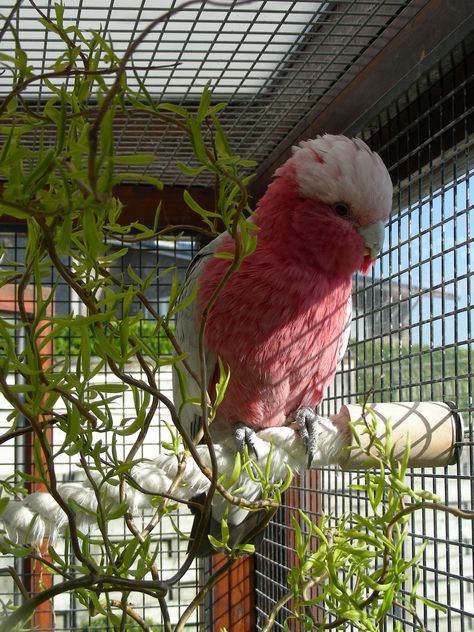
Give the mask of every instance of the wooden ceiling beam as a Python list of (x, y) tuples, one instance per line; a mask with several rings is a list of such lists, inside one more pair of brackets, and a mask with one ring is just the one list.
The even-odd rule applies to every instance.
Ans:
[[(114, 188), (114, 193), (124, 206), (120, 220), (125, 224), (137, 221), (148, 226), (152, 226), (158, 206), (161, 202), (159, 227), (163, 228), (172, 225), (186, 225), (201, 229), (206, 227), (200, 217), (187, 206), (183, 199), (184, 187), (165, 187), (162, 191), (150, 186), (127, 184), (122, 184)], [(201, 187), (187, 187), (186, 189), (199, 204), (205, 209), (214, 210), (215, 204), (215, 197), (213, 189)]]
[(275, 171), (291, 154), (292, 145), (322, 133), (354, 135), (422, 75), (465, 39), (474, 29), (474, 14), (472, 0), (428, 0), (417, 0), (408, 5), (407, 10), (411, 13), (402, 12), (396, 20), (405, 22), (400, 31), (392, 25), (393, 36), (376, 56), (365, 65), (360, 60), (361, 70), (350, 82), (337, 93), (322, 111), (317, 102), (291, 134), (286, 138), (260, 167), (258, 176), (249, 190), (256, 200), (263, 194)]
[[(207, 228), (198, 215), (188, 208), (183, 198), (184, 187), (166, 187), (161, 191), (154, 187), (138, 184), (122, 184), (114, 187), (114, 195), (123, 203), (123, 209), (120, 221), (125, 224), (137, 221), (147, 226), (153, 226), (156, 212), (161, 202), (161, 209), (159, 223), (159, 229), (172, 225), (193, 227), (201, 230)], [(195, 200), (204, 208), (214, 211), (215, 203), (214, 189), (202, 187), (186, 187)], [(20, 225), (23, 223), (16, 218), (4, 215), (0, 219), (0, 225)]]

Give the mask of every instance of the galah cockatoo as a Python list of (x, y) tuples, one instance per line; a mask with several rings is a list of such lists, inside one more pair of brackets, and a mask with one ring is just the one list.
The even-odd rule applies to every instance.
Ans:
[[(385, 224), (391, 211), (392, 185), (388, 172), (380, 157), (361, 140), (327, 134), (294, 146), (292, 156), (275, 173), (275, 178), (259, 202), (251, 221), (257, 225), (257, 244), (254, 252), (244, 259), (240, 267), (228, 280), (209, 314), (204, 338), (211, 399), (216, 378), (218, 355), (230, 372), (230, 380), (210, 431), (217, 437), (233, 434), (237, 448), (245, 443), (258, 451), (257, 433), (263, 429), (291, 426), (300, 433), (307, 447), (309, 465), (320, 458), (322, 449), (340, 450), (347, 442), (346, 432), (331, 420), (318, 415), (315, 410), (332, 380), (345, 352), (350, 332), (352, 275), (358, 271), (367, 273), (382, 248)], [(183, 293), (187, 295), (198, 282), (197, 299), (177, 315), (176, 335), (191, 367), (199, 374), (198, 330), (201, 312), (230, 264), (229, 259), (213, 256), (219, 252), (233, 253), (235, 243), (225, 232), (199, 252), (188, 271)], [(181, 420), (192, 435), (199, 408), (191, 403), (181, 407)], [(199, 397), (199, 388), (188, 378), (189, 395)], [(180, 405), (182, 393), (175, 379), (175, 402)]]
[[(352, 273), (368, 271), (381, 248), (385, 223), (391, 210), (392, 184), (381, 158), (358, 139), (327, 135), (300, 144), (286, 163), (276, 171), (275, 178), (258, 205), (252, 220), (258, 227), (256, 249), (229, 279), (210, 313), (204, 338), (211, 399), (218, 355), (230, 370), (230, 381), (210, 429), (216, 442), (215, 454), (219, 476), (234, 467), (234, 454), (246, 443), (253, 447), (261, 470), (270, 461), (274, 481), (284, 479), (287, 466), (294, 469), (305, 465), (305, 444), (310, 463), (337, 463), (347, 440), (345, 424), (338, 425), (338, 416), (326, 419), (315, 412), (345, 352), (350, 330)], [(229, 260), (213, 256), (217, 252), (233, 253), (234, 241), (225, 233), (204, 248), (189, 267), (182, 298), (198, 283), (198, 297), (177, 315), (176, 336), (193, 371), (199, 374), (200, 363), (198, 337), (200, 313), (229, 265)], [(11, 501), (2, 515), (8, 536), (17, 542), (39, 545), (44, 537), (54, 540), (68, 522), (65, 514), (49, 494), (37, 491), (21, 501)], [(259, 514), (229, 504), (218, 494), (214, 494), (210, 532), (219, 538), (221, 519), (226, 513), (231, 532), (230, 545), (240, 543), (260, 520)], [(178, 463), (174, 455), (159, 455), (153, 462), (138, 463), (131, 473), (141, 486), (156, 495), (164, 494), (176, 476)], [(65, 501), (73, 499), (84, 511), (77, 518), (85, 523), (93, 523), (97, 500), (89, 481), (62, 483), (57, 489)], [(191, 459), (175, 495), (184, 499), (207, 492), (210, 483)], [(174, 379), (174, 397), (184, 426), (194, 435), (200, 407), (188, 402), (181, 406), (182, 395), (178, 380)], [(243, 470), (235, 486), (245, 486), (244, 498), (254, 500), (260, 496), (261, 484), (247, 479)], [(131, 512), (149, 505), (149, 496), (130, 488), (126, 496)], [(199, 385), (189, 376), (186, 393), (192, 398), (200, 398)], [(105, 485), (108, 501), (120, 503), (117, 485)], [(202, 463), (208, 468), (212, 465), (206, 445), (196, 448)], [(200, 554), (211, 552), (209, 543), (202, 543)]]

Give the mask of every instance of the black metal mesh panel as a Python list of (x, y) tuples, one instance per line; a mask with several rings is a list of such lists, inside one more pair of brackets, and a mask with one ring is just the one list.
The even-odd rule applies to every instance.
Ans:
[[(205, 84), (210, 81), (216, 98), (229, 104), (222, 117), (232, 147), (238, 154), (261, 163), (309, 112), (314, 116), (316, 107), (320, 111), (327, 105), (331, 88), (339, 90), (353, 77), (362, 54), (366, 63), (382, 49), (388, 38), (387, 31), (395, 19), (411, 2), (407, 0), (396, 0), (320, 2), (312, 0), (284, 2), (278, 0), (233, 0), (220, 3), (197, 2), (164, 20), (143, 43), (133, 57), (133, 62), (148, 90), (157, 99), (195, 105)], [(69, 0), (65, 5), (63, 24), (77, 26), (85, 31), (102, 28), (111, 38), (118, 55), (123, 55), (131, 40), (154, 20), (180, 4), (173, 1), (138, 0), (101, 2), (93, 0)], [(186, 179), (176, 167), (178, 160), (186, 162), (190, 159), (190, 145), (177, 130), (131, 108), (128, 113), (117, 117), (115, 124), (116, 152), (126, 154), (153, 152), (158, 159), (147, 170), (169, 184), (182, 184)], [(58, 36), (38, 26), (38, 15), (29, 3), (23, 3), (13, 22), (35, 71), (44, 73), (62, 49)], [(33, 107), (48, 98), (51, 94), (44, 82), (34, 82), (24, 95)], [(36, 4), (45, 17), (54, 18), (54, 3), (41, 1)], [(13, 36), (7, 32), (2, 43), (2, 49), (9, 53), (13, 48)], [(0, 85), (0, 97), (8, 91), (10, 76), (5, 74)], [(0, 0), (0, 14), (8, 14), (13, 4)], [(131, 66), (126, 72), (131, 85), (137, 88)], [(405, 17), (395, 29), (400, 29), (410, 17)], [(138, 168), (131, 164), (127, 172)]]
[[(129, 245), (129, 251), (116, 265), (115, 274), (126, 274), (129, 264), (142, 278), (156, 270), (160, 274), (175, 265), (181, 277), (200, 246), (195, 238), (189, 237), (174, 241), (152, 241)], [(88, 612), (68, 593), (54, 598), (55, 631), (76, 630), (82, 632), (89, 630), (112, 630), (101, 617), (91, 619)], [(151, 534), (158, 546), (157, 565), (165, 578), (175, 573), (186, 556), (187, 541), (177, 536), (168, 519)], [(31, 465), (31, 436), (27, 435), (0, 445), (0, 476), (3, 480), (17, 471), (28, 472)], [(20, 605), (22, 597), (10, 576), (2, 571), (13, 565), (26, 587), (34, 586), (29, 575), (33, 570), (23, 559), (2, 555), (0, 561), (0, 600), (6, 604), (10, 599)], [(196, 563), (170, 592), (168, 604), (171, 620), (175, 623), (194, 597), (199, 581), (199, 567)], [(26, 236), (21, 227), (4, 226), (0, 235), (0, 246), (4, 254), (0, 263), (0, 270), (10, 267), (9, 261), (22, 262), (25, 256)], [(52, 447), (59, 452), (55, 459), (55, 469), (58, 482), (84, 480), (85, 474), (79, 465), (77, 456), (70, 457), (59, 450), (63, 441), (62, 432), (54, 428)], [(135, 458), (154, 459), (161, 450), (161, 442), (170, 438), (162, 419), (170, 421), (167, 409), (161, 405), (144, 444)], [(68, 313), (85, 314), (85, 308), (67, 285), (60, 281), (56, 290), (53, 308), (55, 315), (64, 315)], [(146, 621), (156, 629), (161, 622), (158, 602), (138, 593), (131, 593), (129, 600)], [(162, 313), (169, 299), (171, 276), (163, 274), (147, 289), (147, 297), (155, 310)], [(112, 405), (114, 423), (117, 427), (122, 419), (136, 414), (131, 392), (127, 390)], [(74, 368), (78, 341), (69, 335), (54, 341), (55, 357), (66, 355)], [(156, 377), (159, 389), (171, 398), (171, 370), (166, 366)], [(190, 531), (192, 517), (185, 509), (172, 513), (177, 527), (186, 533)], [(112, 539), (121, 540), (130, 536), (123, 520), (111, 522), (109, 533)], [(7, 418), (12, 406), (1, 396), (0, 401), (0, 431), (3, 435), (10, 427)], [(15, 321), (14, 302), (0, 298), (0, 313)], [(150, 315), (145, 314), (141, 332), (143, 336), (152, 336), (154, 325)], [(133, 438), (124, 436), (122, 443), (117, 445), (117, 453), (125, 457), (133, 442)], [(96, 376), (99, 381), (113, 383), (117, 380), (112, 372), (105, 368)], [(129, 362), (127, 373), (138, 378), (142, 377), (142, 371), (138, 363)], [(165, 354), (171, 351), (170, 343), (164, 338), (152, 341)], [(186, 629), (197, 629), (201, 623), (199, 611), (191, 619)], [(152, 509), (144, 513), (142, 522), (137, 514), (137, 523), (145, 526), (152, 515)], [(57, 272), (52, 269), (50, 279), (44, 281), (45, 286), (53, 285), (57, 280)], [(65, 547), (61, 540), (55, 547), (60, 556)], [(103, 432), (100, 437), (106, 444), (111, 435)], [(22, 344), (22, 330), (18, 334), (18, 349)], [(58, 407), (55, 412), (62, 412)]]
[[(380, 152), (390, 169), (395, 186), (394, 211), (386, 231), (386, 243), (381, 258), (368, 277), (355, 277), (353, 334), (341, 378), (330, 390), (323, 407), (325, 413), (336, 412), (342, 402), (357, 402), (372, 388), (372, 401), (454, 400), (465, 418), (461, 463), (446, 468), (412, 470), (408, 478), (413, 487), (434, 491), (445, 503), (472, 510), (474, 502), (474, 460), (472, 412), (473, 381), (472, 374), (474, 315), (472, 304), (473, 281), (471, 259), (474, 180), (473, 152), (474, 136), (474, 84), (472, 41), (467, 41), (362, 130), (362, 136), (372, 148)], [(446, 614), (421, 605), (418, 613), (428, 631), (462, 631), (474, 629), (474, 559), (472, 522), (424, 511), (412, 520), (405, 554), (412, 557), (425, 539), (429, 542), (421, 560), (421, 581), (417, 591), (446, 608)], [(329, 468), (302, 476), (286, 499), (286, 505), (270, 528), (262, 548), (256, 558), (256, 604), (259, 630), (276, 601), (288, 590), (287, 577), (292, 539), (289, 517), (297, 502), (317, 521), (322, 512), (338, 517), (352, 510), (362, 513), (367, 510), (365, 497), (348, 487), (354, 475)], [(413, 617), (398, 607), (391, 612), (385, 629), (392, 629), (394, 620), (400, 620), (404, 630), (417, 629)], [(288, 611), (283, 610), (274, 627), (280, 631)], [(410, 575), (405, 585), (408, 592), (415, 578)]]

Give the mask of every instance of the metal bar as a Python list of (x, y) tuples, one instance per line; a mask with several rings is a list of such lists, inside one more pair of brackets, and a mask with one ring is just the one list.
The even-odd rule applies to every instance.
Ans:
[[(342, 90), (331, 101), (323, 112), (308, 111), (301, 123), (293, 128), (291, 135), (285, 139), (262, 165), (259, 174), (258, 183), (252, 190), (255, 197), (259, 197), (274, 171), (289, 155), (289, 148), (299, 140), (312, 137), (323, 132), (354, 134), (361, 129), (397, 96), (411, 85), (415, 78), (431, 67), (435, 60), (465, 38), (474, 28), (474, 15), (470, 0), (457, 0), (448, 6), (443, 0), (429, 0), (405, 25), (381, 51), (377, 56), (364, 66), (360, 73)], [(426, 35), (428, 31), (431, 35), (427, 41)], [(413, 11), (414, 6), (409, 6), (408, 10)]]

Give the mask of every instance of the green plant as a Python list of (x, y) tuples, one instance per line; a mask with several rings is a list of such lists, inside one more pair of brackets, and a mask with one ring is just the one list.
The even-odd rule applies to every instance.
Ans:
[[(333, 520), (323, 515), (318, 523), (313, 523), (302, 510), (293, 519), (296, 537), (297, 562), (289, 574), (290, 590), (276, 605), (263, 631), (269, 632), (279, 610), (291, 600), (293, 613), (286, 619), (286, 629), (291, 630), (291, 621), (297, 621), (306, 630), (345, 629), (349, 624), (366, 632), (378, 632), (387, 613), (395, 606), (407, 611), (414, 619), (417, 632), (427, 632), (417, 613), (418, 602), (437, 609), (444, 609), (418, 592), (418, 580), (413, 584), (409, 593), (404, 595), (403, 586), (413, 568), (417, 567), (427, 543), (423, 543), (414, 556), (407, 556), (404, 547), (410, 528), (409, 517), (423, 509), (449, 513), (458, 517), (473, 520), (474, 514), (441, 504), (438, 497), (430, 492), (412, 489), (406, 479), (407, 466), (410, 452), (409, 443), (401, 460), (395, 460), (390, 422), (383, 442), (376, 437), (376, 419), (370, 408), (366, 406), (362, 420), (351, 423), (354, 444), (376, 462), (376, 466), (357, 475), (350, 489), (368, 499), (369, 509), (365, 514), (352, 512)], [(366, 433), (370, 438), (367, 448), (362, 446), (361, 438)], [(398, 622), (395, 629), (401, 631), (401, 626)]]
[[(217, 545), (228, 550), (230, 560), (203, 585), (179, 620), (173, 625), (167, 607), (167, 594), (194, 563), (198, 540), (174, 575), (165, 579), (158, 564), (159, 544), (151, 539), (155, 527), (171, 512), (173, 497), (191, 454), (210, 483), (209, 493), (201, 509), (203, 525), (209, 514), (213, 494), (220, 493), (232, 502), (263, 510), (260, 529), (270, 520), (289, 481), (271, 481), (270, 472), (237, 462), (229, 481), (219, 479), (217, 469), (204, 467), (194, 444), (181, 426), (179, 412), (158, 386), (159, 371), (185, 357), (173, 338), (172, 319), (181, 308), (179, 278), (175, 270), (168, 271), (171, 290), (167, 314), (160, 316), (148, 301), (145, 293), (159, 272), (153, 271), (143, 278), (132, 272), (129, 284), (109, 271), (125, 254), (131, 241), (162, 239), (176, 232), (173, 226), (160, 228), (159, 208), (153, 226), (121, 222), (121, 202), (112, 194), (113, 186), (129, 178), (162, 189), (160, 180), (131, 169), (153, 162), (154, 155), (118, 155), (114, 148), (113, 122), (118, 114), (140, 111), (177, 129), (192, 146), (196, 165), (180, 165), (185, 175), (195, 178), (210, 174), (216, 182), (216, 208), (205, 209), (186, 191), (185, 200), (212, 233), (221, 223), (235, 240), (235, 253), (220, 288), (256, 245), (246, 188), (253, 164), (232, 153), (218, 117), (225, 104), (213, 104), (211, 90), (206, 86), (196, 108), (155, 101), (133, 66), (133, 52), (175, 8), (153, 22), (129, 46), (123, 56), (118, 58), (105, 33), (86, 34), (64, 22), (64, 6), (56, 3), (54, 21), (39, 12), (38, 20), (62, 42), (63, 48), (55, 61), (40, 74), (34, 72), (17, 37), (14, 54), (0, 53), (2, 68), (11, 78), (11, 90), (0, 105), (0, 132), (4, 141), (0, 153), (0, 214), (12, 216), (27, 225), (25, 261), (7, 261), (0, 272), (0, 285), (17, 287), (18, 319), (0, 318), (0, 391), (11, 405), (10, 426), (0, 439), (3, 444), (13, 443), (18, 436), (27, 434), (34, 448), (34, 470), (18, 472), (19, 482), (2, 481), (1, 508), (32, 485), (43, 485), (67, 517), (66, 548), (62, 551), (52, 545), (39, 551), (6, 540), (1, 543), (4, 552), (39, 561), (58, 580), (18, 606), (5, 604), (0, 630), (9, 632), (22, 626), (38, 605), (63, 592), (72, 592), (82, 605), (99, 616), (97, 626), (108, 621), (114, 630), (153, 629), (126, 602), (130, 592), (149, 595), (159, 603), (165, 632), (183, 630), (187, 620), (239, 552), (253, 550), (247, 542), (230, 548), (225, 518)], [(380, 447), (380, 473), (368, 472), (357, 487), (370, 499), (373, 516), (346, 516), (333, 527), (326, 519), (316, 526), (301, 512), (295, 520), (298, 562), (289, 574), (290, 592), (274, 611), (293, 598), (293, 617), (305, 625), (327, 629), (345, 626), (351, 623), (360, 629), (375, 630), (399, 592), (404, 571), (417, 560), (404, 562), (401, 549), (406, 515), (428, 503), (447, 510), (418, 492), (412, 492), (404, 480), (404, 465), (393, 462), (389, 445)], [(172, 443), (162, 447), (176, 455), (179, 469), (167, 496), (156, 499), (154, 517), (144, 528), (126, 503), (127, 486), (139, 488), (131, 473), (160, 403), (166, 406), (175, 429)], [(76, 455), (97, 499), (97, 534), (93, 537), (79, 528), (75, 504), (60, 497), (55, 463), (60, 455)], [(56, 316), (50, 311), (58, 286), (47, 284), (51, 266), (83, 303), (87, 315)], [(182, 383), (195, 378), (201, 385), (202, 434), (212, 456), (214, 451), (207, 427), (216, 410), (206, 399), (206, 367), (203, 361), (199, 375), (182, 370)], [(262, 499), (252, 504), (231, 490), (242, 470), (262, 485)], [(115, 397), (128, 390), (133, 394), (135, 413), (116, 428), (110, 411)], [(27, 88), (41, 81), (49, 95), (38, 107), (28, 102)], [(121, 519), (127, 524), (128, 538), (117, 542), (109, 535), (110, 520)], [(103, 491), (110, 480), (118, 484), (119, 504), (112, 507), (106, 502)], [(124, 460), (116, 448), (122, 434), (138, 433)], [(100, 383), (95, 379), (104, 367), (116, 377), (117, 383)], [(63, 442), (59, 449), (51, 443), (51, 426), (62, 431)], [(320, 623), (310, 610), (314, 604), (323, 604), (326, 614)], [(138, 363), (144, 375), (133, 378), (126, 369), (130, 362)], [(34, 315), (28, 304), (28, 291), (33, 288), (36, 298)], [(15, 343), (19, 330), (24, 331), (24, 348), (18, 350)], [(218, 390), (222, 394), (228, 377), (222, 367)], [(3, 27), (12, 28), (18, 2)], [(132, 89), (126, 81), (131, 72), (140, 88)], [(374, 557), (383, 556), (382, 567), (373, 568)], [(144, 310), (137, 314), (130, 307), (138, 301)], [(113, 590), (123, 597), (116, 603), (109, 595)], [(33, 132), (39, 140), (33, 148), (29, 140)], [(121, 249), (110, 248), (110, 240), (121, 243)], [(307, 593), (317, 586), (316, 597)]]
[[(140, 319), (140, 320), (130, 325), (130, 334), (137, 338), (141, 338), (156, 356), (171, 356), (174, 351), (172, 343), (168, 337), (161, 331), (159, 326), (156, 321)], [(59, 335), (54, 338), (53, 356), (63, 356), (76, 357), (80, 355), (82, 339), (78, 332), (63, 330)], [(92, 330), (89, 336), (88, 343), (91, 348), (95, 347), (97, 343), (92, 337), (94, 332)], [(120, 340), (116, 339), (112, 343), (119, 353)], [(171, 323), (169, 328), (172, 333), (174, 328)]]
[[(110, 632), (114, 629), (109, 617), (101, 615), (93, 618), (82, 626), (81, 632), (90, 632), (95, 631)], [(124, 632), (138, 632), (143, 629), (143, 624), (146, 625), (149, 632), (163, 632), (163, 627), (154, 623), (153, 621), (146, 619), (137, 623), (129, 620), (125, 621)], [(117, 616), (115, 624), (120, 623), (121, 617)]]
[[(173, 337), (172, 317), (182, 308), (177, 270), (153, 271), (142, 278), (129, 268), (129, 283), (109, 271), (124, 257), (131, 242), (176, 238), (174, 226), (160, 227), (160, 207), (152, 226), (121, 222), (121, 202), (113, 193), (113, 186), (129, 178), (162, 189), (161, 181), (138, 170), (156, 160), (153, 154), (117, 154), (113, 134), (114, 119), (125, 112), (142, 112), (175, 128), (189, 142), (195, 156), (195, 166), (180, 165), (185, 174), (195, 177), (210, 173), (216, 183), (216, 208), (203, 209), (187, 190), (183, 198), (211, 231), (222, 224), (237, 242), (228, 277), (255, 244), (246, 189), (252, 164), (233, 154), (217, 116), (225, 104), (213, 104), (211, 90), (206, 86), (196, 107), (188, 109), (174, 103), (156, 102), (135, 70), (132, 57), (138, 46), (177, 8), (165, 13), (132, 41), (122, 57), (116, 55), (105, 32), (84, 33), (64, 21), (64, 6), (56, 3), (53, 20), (37, 9), (39, 22), (59, 39), (63, 47), (55, 61), (40, 74), (35, 73), (13, 27), (17, 2), (0, 33), (9, 28), (16, 39), (13, 54), (0, 53), (3, 74), (11, 79), (11, 90), (0, 104), (0, 132), (4, 140), (0, 154), (0, 214), (12, 216), (26, 225), (25, 261), (3, 260), (0, 285), (17, 287), (17, 318), (1, 318), (0, 390), (12, 406), (9, 429), (0, 437), (3, 444), (27, 433), (34, 447), (34, 469), (17, 473), (19, 482), (2, 481), (1, 510), (14, 495), (24, 493), (28, 487), (40, 485), (50, 493), (67, 517), (66, 541), (75, 559), (51, 546), (40, 551), (2, 540), (3, 551), (21, 557), (35, 557), (59, 580), (17, 608), (5, 603), (1, 629), (11, 631), (31, 615), (35, 607), (63, 591), (72, 591), (84, 607), (108, 617), (116, 630), (122, 626), (111, 613), (110, 591), (147, 593), (159, 602), (166, 631), (172, 629), (165, 596), (193, 564), (195, 555), (189, 555), (171, 578), (164, 579), (156, 561), (160, 544), (151, 540), (153, 529), (171, 511), (168, 497), (157, 501), (153, 518), (144, 529), (125, 503), (127, 487), (137, 485), (130, 474), (161, 402), (167, 409), (178, 432), (171, 448), (177, 452), (182, 442), (187, 449), (172, 487), (178, 485), (190, 452), (210, 481), (211, 490), (202, 510), (205, 522), (216, 488), (239, 503), (218, 481), (216, 468), (210, 470), (201, 463), (193, 442), (183, 433), (178, 413), (169, 398), (159, 390), (158, 372), (184, 358)], [(74, 503), (65, 501), (59, 492), (55, 463), (61, 454), (76, 455), (85, 477), (92, 485), (98, 506), (96, 520), (101, 542), (80, 530)], [(84, 305), (83, 314), (55, 315), (52, 311), (58, 284), (49, 283), (51, 267)], [(161, 273), (169, 276), (170, 296), (167, 314), (160, 316), (147, 299), (146, 291)], [(136, 413), (115, 427), (112, 412), (113, 400), (127, 389), (132, 393)], [(118, 542), (109, 535), (109, 521), (121, 518), (126, 523), (130, 538)], [(109, 507), (101, 491), (110, 479), (119, 485), (119, 507)], [(34, 106), (28, 100), (28, 87), (41, 82), (48, 97)], [(201, 590), (175, 629), (181, 629), (216, 578)], [(116, 450), (122, 436), (139, 431), (123, 460)], [(206, 424), (213, 411), (204, 397), (202, 404), (205, 441), (213, 451)], [(63, 432), (63, 442), (59, 449), (51, 442), (51, 426)], [(126, 370), (131, 361), (141, 366), (143, 378), (135, 378)], [(100, 382), (97, 378), (105, 368), (116, 378), (115, 384)], [(18, 350), (14, 340), (20, 330), (25, 332), (25, 348)], [(131, 89), (127, 76), (134, 75), (139, 89)], [(29, 291), (35, 294), (34, 314), (31, 310)], [(132, 619), (136, 613), (122, 606), (125, 614)], [(32, 134), (39, 140), (34, 146), (29, 142)], [(130, 308), (138, 303), (142, 312)], [(14, 385), (11, 376), (20, 377)]]

